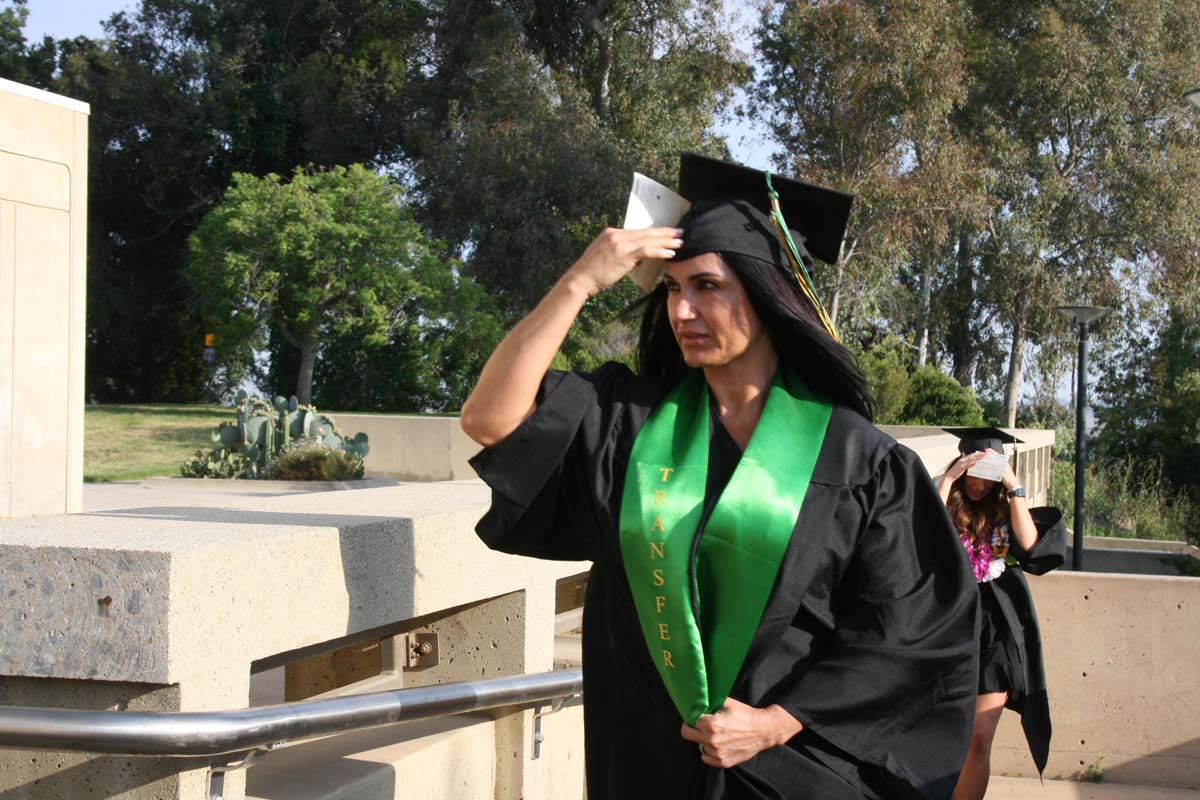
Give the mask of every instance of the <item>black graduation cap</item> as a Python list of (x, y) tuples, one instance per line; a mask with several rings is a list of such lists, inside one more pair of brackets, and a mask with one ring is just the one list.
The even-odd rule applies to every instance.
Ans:
[(959, 451), (963, 454), (978, 452), (990, 449), (1001, 454), (1006, 454), (1003, 445), (1007, 443), (1020, 443), (1022, 440), (996, 427), (951, 427), (942, 429), (959, 438)]
[(789, 268), (785, 247), (771, 218), (770, 185), (777, 193), (779, 207), (801, 257), (811, 266), (809, 255), (830, 264), (837, 263), (854, 197), (843, 192), (776, 175), (770, 175), (770, 184), (764, 171), (684, 151), (680, 161), (679, 193), (694, 205), (680, 224), (684, 231), (684, 244), (672, 260), (681, 261), (708, 252), (731, 252), (750, 256)]

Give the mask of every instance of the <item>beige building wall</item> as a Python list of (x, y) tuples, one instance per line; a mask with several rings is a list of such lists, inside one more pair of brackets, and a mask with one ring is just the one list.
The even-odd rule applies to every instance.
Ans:
[(0, 518), (80, 511), (82, 486), (86, 272), (87, 125), (88, 105), (0, 78)]

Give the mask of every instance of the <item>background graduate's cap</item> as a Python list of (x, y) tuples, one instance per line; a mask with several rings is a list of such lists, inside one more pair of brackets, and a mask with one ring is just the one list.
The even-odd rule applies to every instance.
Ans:
[(837, 262), (854, 198), (849, 194), (693, 153), (681, 153), (679, 193), (693, 205), (680, 222), (684, 243), (672, 260), (681, 261), (709, 252), (741, 254), (771, 263), (791, 272), (802, 294), (807, 298), (831, 336), (837, 341), (837, 332), (818, 296), (809, 272), (814, 257), (831, 264)]
[(1006, 454), (1003, 445), (1007, 443), (1020, 443), (1022, 440), (996, 427), (951, 427), (942, 429), (959, 438), (959, 451), (963, 454), (983, 451), (989, 449), (1002, 454)]

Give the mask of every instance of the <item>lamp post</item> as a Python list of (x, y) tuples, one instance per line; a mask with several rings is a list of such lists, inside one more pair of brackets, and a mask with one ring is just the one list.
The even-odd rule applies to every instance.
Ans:
[(1106, 307), (1082, 306), (1059, 306), (1060, 310), (1067, 314), (1079, 327), (1079, 337), (1076, 400), (1075, 488), (1074, 505), (1074, 531), (1072, 569), (1081, 572), (1084, 535), (1084, 495), (1086, 464), (1086, 380), (1087, 334), (1089, 323), (1098, 320), (1111, 310)]

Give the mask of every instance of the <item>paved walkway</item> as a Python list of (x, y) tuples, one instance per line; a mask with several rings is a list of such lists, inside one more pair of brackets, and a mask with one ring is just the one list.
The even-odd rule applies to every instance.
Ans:
[(323, 482), (211, 480), (159, 477), (136, 481), (88, 483), (83, 484), (82, 512), (164, 506), (219, 507), (252, 507), (256, 499), (283, 495), (372, 488), (397, 485), (403, 482), (390, 478), (375, 478), (346, 482)]
[(986, 796), (988, 800), (1089, 800), (1197, 800), (1200, 796), (1200, 790), (1125, 785), (1106, 783), (1099, 784), (1061, 781), (1046, 781), (1043, 786), (1037, 779), (992, 776)]

